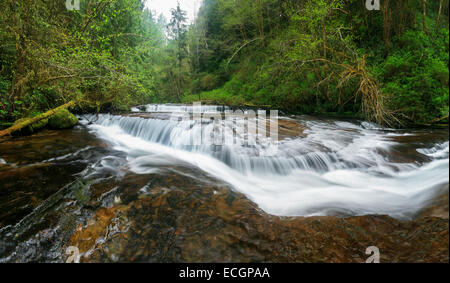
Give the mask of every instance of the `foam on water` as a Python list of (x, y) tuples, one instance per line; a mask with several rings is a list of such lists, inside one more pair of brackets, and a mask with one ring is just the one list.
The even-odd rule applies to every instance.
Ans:
[[(437, 144), (430, 148), (420, 148), (416, 151), (427, 156), (432, 161), (424, 164), (418, 162), (404, 163), (390, 162), (388, 156), (392, 151), (392, 147), (398, 144), (391, 137), (406, 135), (392, 130), (384, 130), (380, 127), (371, 123), (356, 123), (336, 121), (323, 121), (305, 118), (298, 121), (307, 125), (306, 136), (287, 138), (278, 142), (278, 151), (276, 156), (266, 156), (259, 154), (269, 147), (263, 140), (256, 146), (247, 146), (237, 132), (238, 143), (233, 145), (213, 146), (200, 145), (187, 147), (183, 141), (197, 135), (209, 137), (213, 130), (212, 124), (201, 125), (188, 121), (177, 121), (106, 115), (100, 115), (96, 123), (88, 127), (98, 135), (114, 144), (115, 149), (127, 152), (129, 168), (137, 174), (156, 173), (161, 167), (176, 165), (194, 166), (207, 173), (230, 184), (236, 190), (244, 194), (266, 212), (276, 215), (295, 216), (330, 215), (343, 214), (347, 215), (386, 214), (399, 218), (412, 217), (449, 182), (448, 142)], [(172, 110), (178, 112), (193, 110), (189, 106), (167, 105), (161, 106), (151, 105), (146, 108), (151, 111), (163, 111)], [(224, 135), (233, 135), (232, 126), (224, 124)], [(214, 106), (206, 109), (221, 111)]]
[(436, 144), (434, 147), (427, 149), (429, 148), (423, 148), (417, 149), (418, 152), (426, 155), (433, 158), (437, 159), (441, 159), (448, 158), (449, 156), (449, 143), (448, 141), (440, 144)]

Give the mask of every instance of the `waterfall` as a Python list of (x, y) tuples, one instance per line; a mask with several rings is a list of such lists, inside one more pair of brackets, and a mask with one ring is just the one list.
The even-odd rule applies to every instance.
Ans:
[[(449, 182), (448, 141), (416, 148), (417, 159), (411, 162), (399, 161), (393, 157), (403, 154), (397, 149), (405, 146), (394, 138), (415, 134), (381, 127), (371, 123), (350, 121), (322, 120), (309, 117), (276, 117), (282, 122), (296, 123), (306, 126), (302, 136), (288, 136), (275, 141), (251, 132), (242, 133), (234, 129), (234, 124), (225, 120), (220, 122), (222, 135), (235, 140), (234, 144), (192, 144), (192, 139), (196, 137), (206, 140), (213, 138), (215, 125), (212, 121), (173, 120), (168, 117), (140, 117), (103, 114), (92, 124), (87, 125), (96, 135), (112, 143), (114, 147), (127, 153), (130, 170), (140, 174), (155, 172), (155, 168), (180, 164), (187, 164), (228, 183), (236, 190), (244, 194), (269, 214), (290, 216), (387, 214), (400, 218), (412, 217), (440, 190)], [(193, 113), (193, 105), (156, 105), (146, 105), (139, 113)], [(202, 113), (223, 113), (230, 108), (219, 106), (202, 106)], [(278, 147), (275, 155), (263, 154), (274, 146)], [(89, 115), (80, 118), (85, 123), (95, 120)], [(256, 144), (247, 144), (250, 139), (259, 140)]]

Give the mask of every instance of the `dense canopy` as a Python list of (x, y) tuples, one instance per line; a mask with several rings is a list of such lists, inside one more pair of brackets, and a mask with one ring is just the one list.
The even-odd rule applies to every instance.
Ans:
[(142, 0), (81, 0), (80, 10), (68, 10), (64, 1), (28, 0), (24, 1), (2, 0), (0, 6), (0, 119), (10, 121), (27, 116), (31, 117), (74, 99), (80, 111), (99, 111), (104, 107), (111, 109), (123, 109), (132, 105), (155, 102), (190, 102), (200, 100), (232, 105), (251, 105), (271, 107), (294, 113), (335, 113), (363, 116), (371, 120), (396, 125), (404, 123), (429, 124), (448, 120), (448, 57), (449, 51), (448, 0), (431, 1), (413, 0), (381, 1), (380, 10), (367, 10), (364, 0), (254, 0), (205, 0), (193, 24), (188, 26), (185, 12), (179, 6), (173, 9), (171, 20), (157, 15), (146, 9)]

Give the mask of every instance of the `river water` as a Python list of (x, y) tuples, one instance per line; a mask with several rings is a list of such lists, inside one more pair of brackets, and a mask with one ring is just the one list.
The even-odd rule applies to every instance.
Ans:
[[(360, 121), (342, 121), (331, 119), (320, 119), (306, 116), (290, 117), (277, 116), (280, 129), (276, 154), (263, 154), (268, 148), (265, 141), (250, 146), (239, 140), (254, 133), (235, 134), (238, 140), (232, 144), (216, 146), (212, 145), (186, 146), (179, 141), (187, 141), (190, 136), (210, 137), (213, 133), (213, 122), (205, 119), (200, 123), (191, 120), (180, 122), (170, 118), (169, 113), (193, 112), (188, 106), (166, 105), (147, 105), (142, 115), (127, 116), (101, 115), (98, 119), (86, 116), (84, 121), (95, 121), (89, 128), (95, 135), (112, 143), (115, 149), (126, 152), (129, 169), (136, 173), (148, 173), (157, 171), (162, 166), (186, 164), (232, 185), (234, 189), (244, 194), (266, 212), (275, 215), (286, 216), (346, 215), (387, 214), (398, 218), (411, 217), (425, 205), (449, 180), (449, 154), (448, 131), (416, 131), (385, 129), (371, 123)], [(215, 106), (206, 106), (200, 110), (205, 113), (222, 112), (227, 109)], [(233, 135), (233, 125), (223, 121), (223, 135)], [(160, 115), (150, 115), (146, 117), (146, 113)]]
[[(286, 217), (387, 215), (401, 221), (412, 220), (438, 196), (448, 194), (449, 172), (449, 145), (448, 130), (388, 129), (365, 121), (311, 116), (267, 115), (263, 125), (244, 124), (252, 119), (250, 108), (232, 112), (233, 120), (187, 119), (199, 114), (191, 105), (149, 105), (133, 108), (130, 114), (79, 115), (80, 124), (71, 130), (59, 131), (46, 130), (30, 137), (17, 137), (0, 143), (0, 251), (0, 261), (63, 261), (65, 248), (70, 245), (78, 246), (88, 261), (228, 261), (268, 260), (269, 246), (280, 241), (295, 241), (290, 237), (275, 241), (276, 237), (285, 237), (295, 229), (278, 217)], [(252, 222), (259, 233), (270, 240), (266, 247), (259, 249), (262, 240), (248, 239), (245, 245), (236, 244), (234, 239), (244, 239), (252, 230)], [(237, 110), (211, 105), (201, 107), (200, 113), (223, 118), (228, 111)], [(231, 144), (214, 144), (217, 132), (224, 140), (230, 137)], [(269, 136), (270, 125), (277, 125), (277, 136)], [(390, 228), (380, 226), (377, 233), (387, 234)], [(118, 245), (116, 234), (127, 235)], [(223, 250), (205, 248), (212, 245), (221, 246)], [(267, 136), (260, 135), (261, 128), (267, 129)], [(200, 246), (203, 253), (193, 255)], [(282, 260), (299, 259), (285, 256)], [(201, 136), (200, 143), (191, 142)], [(199, 233), (206, 238), (197, 239)], [(138, 256), (144, 249), (146, 254)]]

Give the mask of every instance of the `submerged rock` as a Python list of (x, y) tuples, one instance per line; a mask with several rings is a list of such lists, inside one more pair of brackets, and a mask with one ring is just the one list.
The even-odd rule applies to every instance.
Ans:
[(74, 126), (78, 123), (78, 119), (71, 113), (66, 109), (62, 109), (58, 111), (55, 114), (50, 117), (48, 122), (50, 127), (54, 129), (65, 129), (70, 128)]

